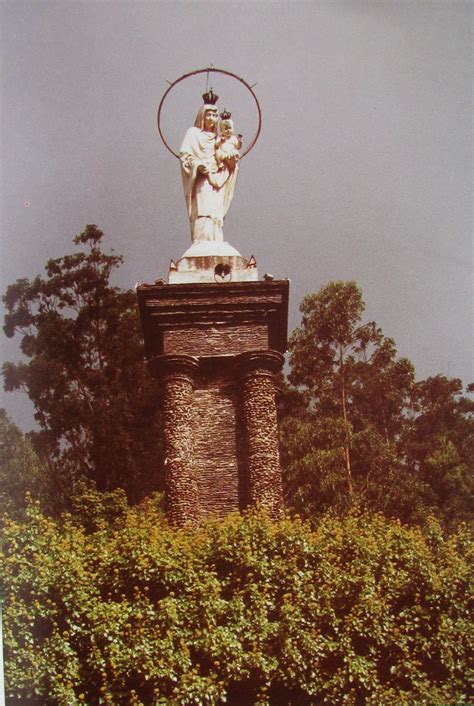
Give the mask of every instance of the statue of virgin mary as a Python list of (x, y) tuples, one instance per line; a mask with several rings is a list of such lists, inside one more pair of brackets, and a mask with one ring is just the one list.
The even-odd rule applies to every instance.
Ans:
[(192, 242), (207, 241), (223, 242), (223, 222), (233, 197), (238, 171), (238, 162), (233, 167), (224, 163), (218, 166), (215, 155), (216, 147), (218, 113), (216, 107), (217, 97), (212, 90), (203, 95), (204, 105), (199, 109), (194, 126), (188, 129), (180, 149), (181, 168), (184, 190), (191, 230)]

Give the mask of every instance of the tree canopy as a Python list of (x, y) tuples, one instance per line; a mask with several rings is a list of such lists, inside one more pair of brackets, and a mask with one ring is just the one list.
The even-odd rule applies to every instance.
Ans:
[(370, 508), (405, 521), (420, 521), (432, 512), (448, 523), (473, 518), (474, 401), (463, 390), (461, 381), (439, 375), (417, 383), (413, 366), (408, 359), (398, 357), (394, 340), (386, 337), (376, 323), (363, 321), (364, 304), (361, 291), (354, 282), (331, 282), (316, 293), (305, 297), (301, 305), (302, 323), (290, 337), (290, 382), (294, 387), (285, 386), (282, 405), (281, 438), (287, 499), (289, 504), (310, 517), (331, 508), (341, 512), (354, 505)]
[(160, 444), (157, 384), (145, 368), (143, 346), (134, 292), (121, 290), (110, 283), (112, 273), (122, 262), (122, 256), (104, 253), (101, 249), (103, 234), (96, 226), (90, 225), (73, 240), (83, 250), (47, 262), (45, 278), (21, 279), (9, 286), (3, 299), (7, 310), (4, 329), (7, 336), (21, 335), (20, 348), (28, 362), (4, 364), (3, 370), (6, 390), (24, 390), (33, 402), (40, 431), (31, 435), (33, 445), (50, 470), (56, 484), (56, 497), (68, 501), (79, 478), (89, 478), (101, 491), (124, 488), (132, 501), (137, 501), (160, 485)]

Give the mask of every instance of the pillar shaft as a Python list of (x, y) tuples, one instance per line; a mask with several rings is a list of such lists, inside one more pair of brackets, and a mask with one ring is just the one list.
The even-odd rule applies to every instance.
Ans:
[(154, 358), (150, 363), (151, 372), (161, 379), (163, 392), (163, 427), (165, 454), (167, 516), (173, 524), (181, 526), (188, 523), (195, 524), (199, 519), (200, 513), (199, 509), (197, 481), (194, 464), (193, 439), (192, 425), (194, 376), (199, 364), (196, 359), (185, 355), (164, 355)]
[(243, 418), (245, 430), (249, 501), (253, 505), (260, 505), (268, 510), (272, 517), (278, 517), (281, 513), (283, 506), (282, 484), (279, 451), (275, 382), (274, 375), (282, 366), (284, 356), (274, 351), (261, 351), (242, 354), (239, 359), (243, 380)]

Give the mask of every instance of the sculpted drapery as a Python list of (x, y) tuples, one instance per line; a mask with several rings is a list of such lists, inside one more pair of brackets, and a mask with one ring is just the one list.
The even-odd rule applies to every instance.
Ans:
[(192, 241), (212, 241), (223, 242), (223, 221), (233, 197), (238, 171), (238, 163), (231, 169), (225, 164), (218, 167), (215, 156), (217, 131), (217, 110), (215, 105), (205, 104), (199, 109), (194, 126), (187, 130), (180, 151), (181, 170), (185, 196), (191, 228)]

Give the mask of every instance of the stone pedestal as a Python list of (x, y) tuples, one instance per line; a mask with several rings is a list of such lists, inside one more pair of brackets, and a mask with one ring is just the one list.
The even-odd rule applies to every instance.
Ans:
[(241, 354), (238, 360), (242, 381), (243, 412), (242, 419), (245, 431), (249, 502), (253, 505), (259, 505), (267, 509), (271, 516), (277, 517), (283, 508), (283, 499), (279, 450), (276, 402), (276, 394), (274, 376), (281, 368), (284, 361), (282, 354), (274, 351), (258, 351)]
[(166, 507), (167, 515), (172, 522), (177, 524), (194, 523), (199, 517), (197, 481), (194, 460), (193, 431), (193, 402), (194, 378), (199, 365), (196, 359), (186, 355), (169, 355), (155, 358), (149, 363), (150, 371), (162, 381), (162, 401), (166, 483)]
[(170, 521), (179, 525), (198, 522), (201, 517), (211, 514), (223, 515), (250, 505), (263, 505), (275, 518), (282, 509), (282, 493), (275, 397), (275, 375), (281, 368), (287, 342), (288, 280), (265, 282), (198, 283), (141, 285), (137, 289), (147, 357), (151, 373), (161, 378), (166, 460), (166, 482), (167, 510)]

